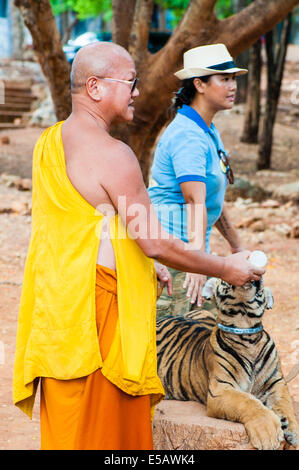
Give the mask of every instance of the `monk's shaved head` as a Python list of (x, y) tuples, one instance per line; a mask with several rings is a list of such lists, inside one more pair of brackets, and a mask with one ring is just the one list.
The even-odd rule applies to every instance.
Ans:
[(119, 62), (122, 57), (132, 61), (130, 54), (122, 47), (116, 44), (108, 42), (95, 42), (82, 47), (77, 53), (72, 64), (71, 77), (72, 93), (76, 93), (80, 92), (80, 88), (84, 87), (87, 79), (92, 75), (96, 75), (102, 77), (112, 77), (114, 73), (118, 70)]

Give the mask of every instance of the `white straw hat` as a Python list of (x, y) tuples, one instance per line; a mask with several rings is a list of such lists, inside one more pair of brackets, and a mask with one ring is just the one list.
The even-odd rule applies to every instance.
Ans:
[(176, 77), (182, 80), (190, 78), (210, 75), (214, 74), (235, 73), (238, 75), (245, 74), (249, 71), (236, 67), (234, 62), (225, 45), (223, 44), (213, 44), (193, 48), (185, 52), (183, 57), (184, 59), (184, 68), (174, 74)]

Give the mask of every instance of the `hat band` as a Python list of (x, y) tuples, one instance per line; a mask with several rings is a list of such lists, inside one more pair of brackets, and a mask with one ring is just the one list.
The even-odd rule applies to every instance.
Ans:
[(230, 61), (222, 63), (215, 65), (206, 67), (207, 69), (224, 70), (236, 68), (234, 61)]

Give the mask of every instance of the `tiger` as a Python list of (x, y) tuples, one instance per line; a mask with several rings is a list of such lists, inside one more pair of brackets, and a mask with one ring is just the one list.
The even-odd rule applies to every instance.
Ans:
[(166, 316), (157, 320), (157, 363), (158, 373), (165, 390), (166, 398), (178, 400), (194, 400), (206, 405), (207, 415), (216, 418), (220, 418), (243, 423), (253, 447), (257, 449), (270, 450), (277, 449), (284, 438), (290, 445), (297, 446), (299, 437), (299, 429), (288, 388), (282, 373), (280, 362), (275, 344), (262, 325), (262, 317), (265, 309), (273, 307), (273, 297), (269, 288), (263, 286), (263, 280), (250, 282), (239, 288), (219, 279), (211, 278), (206, 283), (204, 295), (216, 303), (217, 313), (201, 310), (195, 310), (183, 316), (172, 317)]

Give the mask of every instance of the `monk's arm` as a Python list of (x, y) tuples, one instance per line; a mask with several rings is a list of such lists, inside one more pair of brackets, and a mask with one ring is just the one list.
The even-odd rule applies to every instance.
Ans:
[(187, 244), (175, 237), (171, 237), (164, 231), (154, 210), (144, 184), (139, 164), (134, 154), (129, 147), (122, 143), (118, 143), (112, 148), (107, 169), (101, 183), (109, 196), (114, 206), (136, 242), (147, 256), (175, 269), (186, 272), (194, 272), (219, 277), (235, 285), (242, 285), (250, 279), (257, 279), (264, 272), (245, 261), (249, 253), (244, 253), (222, 257), (207, 254), (199, 250), (190, 250)]

